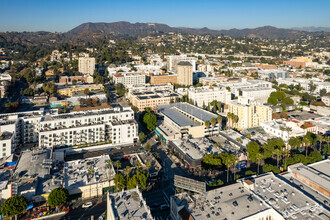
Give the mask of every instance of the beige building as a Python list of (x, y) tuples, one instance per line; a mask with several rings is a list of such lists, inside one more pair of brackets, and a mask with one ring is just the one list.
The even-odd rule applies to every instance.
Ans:
[(177, 64), (177, 82), (178, 84), (188, 86), (193, 85), (193, 76), (192, 65), (190, 62), (186, 61), (182, 61)]
[(71, 97), (73, 93), (78, 92), (84, 91), (85, 89), (89, 89), (90, 91), (97, 90), (103, 90), (104, 88), (102, 84), (89, 84), (87, 85), (81, 85), (65, 86), (58, 88), (58, 91), (57, 91), (59, 95), (62, 95)]
[(138, 111), (144, 111), (146, 107), (150, 107), (152, 109), (154, 109), (157, 105), (168, 104), (172, 101), (174, 102), (175, 98), (179, 97), (179, 95), (175, 93), (168, 91), (150, 91), (148, 92), (134, 92), (129, 94), (129, 99), (132, 104), (140, 110)]
[(95, 69), (95, 58), (91, 57), (80, 57), (79, 60), (78, 64), (78, 68), (79, 72), (85, 75), (90, 75), (91, 77), (94, 73)]
[(260, 126), (261, 121), (262, 122), (266, 122), (272, 120), (272, 110), (270, 107), (252, 102), (248, 99), (240, 96), (238, 100), (232, 100), (230, 104), (229, 102), (228, 108), (228, 112), (237, 116), (238, 116), (238, 120), (236, 123), (233, 121), (229, 119), (229, 125), (238, 129), (238, 130), (242, 130), (248, 128)]

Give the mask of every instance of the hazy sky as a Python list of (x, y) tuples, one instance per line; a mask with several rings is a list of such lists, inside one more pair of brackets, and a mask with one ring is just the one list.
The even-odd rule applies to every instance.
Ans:
[(330, 0), (52, 0), (0, 0), (0, 31), (40, 31), (65, 32), (85, 22), (104, 22), (127, 21), (134, 23), (139, 22), (154, 22), (167, 24), (176, 27), (193, 27), (197, 28), (206, 27), (214, 29), (245, 28), (250, 28), (268, 25), (285, 28), (312, 26), (317, 26), (330, 27)]

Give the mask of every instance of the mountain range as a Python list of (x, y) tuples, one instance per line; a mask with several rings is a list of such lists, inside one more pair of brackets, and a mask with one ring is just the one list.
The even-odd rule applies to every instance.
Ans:
[(213, 30), (205, 27), (201, 28), (171, 27), (165, 24), (151, 23), (132, 23), (121, 21), (122, 22), (104, 23), (84, 23), (65, 33), (54, 33), (42, 31), (36, 32), (0, 32), (0, 48), (9, 45), (18, 44), (26, 46), (39, 45), (52, 45), (55, 43), (71, 43), (76, 44), (97, 42), (99, 40), (106, 40), (123, 36), (132, 36), (162, 33), (170, 33), (170, 32), (186, 34), (206, 34), (217, 35), (221, 34), (234, 37), (242, 37), (244, 36), (256, 38), (281, 39), (295, 39), (309, 35), (316, 36), (330, 36), (330, 30), (325, 28), (302, 28), (302, 30), (278, 28), (271, 26), (267, 26), (255, 28), (221, 30)]
[(67, 32), (68, 35), (73, 35), (88, 31), (99, 32), (117, 35), (135, 35), (146, 34), (156, 32), (168, 33), (169, 32), (181, 33), (196, 34), (208, 34), (217, 35), (221, 34), (236, 37), (241, 37), (246, 36), (250, 37), (275, 39), (284, 38), (293, 39), (297, 37), (304, 36), (308, 34), (312, 34), (312, 35), (321, 33), (325, 30), (320, 28), (320, 32), (316, 32), (316, 30), (310, 32), (303, 30), (290, 29), (278, 28), (271, 26), (267, 26), (255, 28), (238, 29), (220, 30), (213, 30), (205, 27), (200, 29), (196, 28), (175, 27), (171, 27), (165, 24), (151, 23), (132, 23), (121, 21), (123, 22), (103, 23), (85, 23), (78, 26)]

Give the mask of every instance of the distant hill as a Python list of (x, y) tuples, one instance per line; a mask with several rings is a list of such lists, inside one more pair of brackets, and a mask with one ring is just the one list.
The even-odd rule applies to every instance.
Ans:
[(166, 33), (171, 32), (180, 33), (203, 34), (210, 34), (215, 35), (222, 34), (235, 37), (240, 37), (245, 36), (252, 37), (261, 38), (280, 39), (278, 38), (292, 39), (309, 34), (316, 34), (298, 30), (292, 29), (286, 29), (269, 26), (247, 29), (240, 29), (218, 30), (212, 30), (205, 27), (200, 29), (195, 28), (175, 27), (171, 27), (165, 24), (151, 23), (140, 23), (118, 22), (113, 23), (85, 23), (78, 26), (74, 28), (66, 33), (70, 36), (83, 32), (90, 31), (94, 32), (97, 31), (99, 32), (117, 35), (135, 35), (152, 33), (157, 32), (161, 32)]
[[(302, 36), (312, 35), (315, 36), (325, 35), (330, 36), (330, 32), (325, 32), (326, 28), (317, 28), (313, 27), (307, 28), (301, 28), (304, 30), (287, 29), (279, 28), (268, 26), (246, 29), (213, 30), (205, 27), (200, 29), (196, 28), (178, 27), (171, 27), (165, 24), (151, 23), (132, 23), (121, 21), (122, 22), (104, 23), (85, 23), (80, 25), (65, 33), (54, 33), (42, 31), (36, 32), (0, 32), (0, 47), (3, 47), (7, 45), (22, 45), (26, 46), (47, 45), (51, 46), (58, 43), (67, 43), (80, 44), (98, 42), (99, 40), (106, 41), (110, 39), (119, 38), (123, 36), (133, 36), (150, 34), (155, 33), (168, 33), (170, 32), (186, 34), (206, 34), (217, 35), (221, 34), (234, 37), (242, 37), (244, 36), (256, 38), (283, 39), (296, 39)], [(302, 31), (309, 30), (314, 32)], [(321, 32), (317, 31), (319, 30), (324, 30)]]
[(311, 26), (309, 27), (295, 27), (291, 29), (302, 31), (313, 32), (330, 32), (330, 27), (317, 27)]

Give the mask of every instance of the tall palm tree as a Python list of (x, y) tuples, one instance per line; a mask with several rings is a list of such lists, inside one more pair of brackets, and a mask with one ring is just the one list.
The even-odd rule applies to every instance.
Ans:
[(219, 114), (217, 117), (217, 121), (219, 126), (219, 130), (218, 130), (220, 134), (220, 128), (222, 128), (222, 118)]
[(274, 150), (274, 154), (276, 155), (277, 165), (277, 167), (279, 167), (279, 163), (280, 155), (281, 157), (283, 153), (281, 149), (278, 148)]
[(290, 151), (286, 149), (283, 150), (283, 155), (285, 159), (284, 158), (285, 165), (284, 163), (284, 168), (287, 169), (287, 158), (290, 154)]
[(212, 137), (213, 135), (213, 131), (216, 123), (216, 119), (215, 118), (211, 118), (212, 132)]
[(236, 180), (236, 166), (239, 161), (239, 160), (235, 155), (234, 162), (234, 183)]
[(233, 154), (227, 153), (225, 153), (221, 155), (222, 162), (227, 168), (227, 185), (229, 182), (229, 170), (230, 168), (233, 164), (235, 160), (235, 156)]
[(118, 173), (118, 169), (121, 168), (121, 163), (118, 159), (115, 163), (116, 169), (117, 169), (117, 173)]
[(261, 154), (260, 152), (256, 154), (256, 157), (258, 161), (257, 164), (258, 164), (257, 171), (257, 175), (259, 175), (259, 168), (261, 160), (264, 158), (262, 152)]
[(305, 157), (307, 158), (309, 143), (310, 145), (311, 141), (307, 135), (306, 134), (303, 138), (303, 141), (302, 141), (305, 147)]
[(124, 172), (126, 176), (127, 180), (127, 184), (128, 182), (129, 175), (131, 171), (131, 167), (127, 166), (126, 167), (125, 169), (124, 167)]

